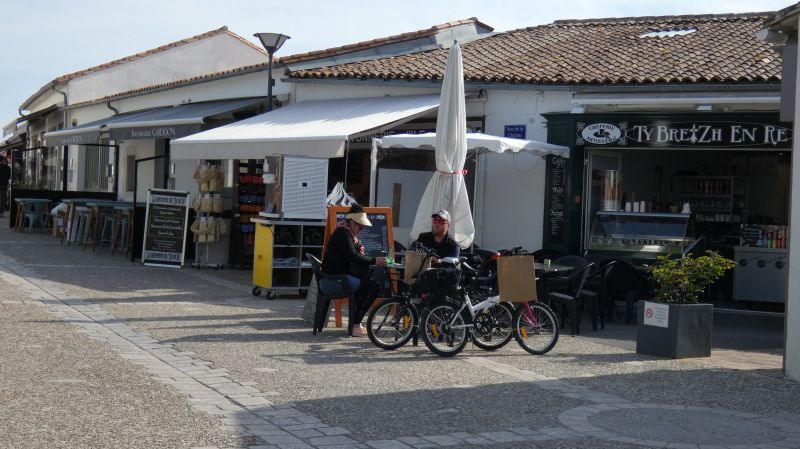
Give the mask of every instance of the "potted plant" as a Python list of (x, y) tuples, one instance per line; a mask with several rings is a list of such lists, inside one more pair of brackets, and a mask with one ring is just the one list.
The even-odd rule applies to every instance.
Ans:
[(709, 250), (705, 256), (673, 259), (668, 255), (659, 256), (657, 265), (648, 269), (656, 284), (654, 300), (650, 301), (639, 301), (638, 310), (636, 349), (638, 353), (674, 358), (703, 357), (710, 357), (713, 319), (713, 305), (699, 303), (700, 296), (708, 286), (723, 276), (726, 271), (735, 267), (735, 262)]

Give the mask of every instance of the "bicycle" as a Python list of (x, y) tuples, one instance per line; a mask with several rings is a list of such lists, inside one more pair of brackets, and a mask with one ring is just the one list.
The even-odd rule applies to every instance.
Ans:
[[(412, 276), (413, 282), (409, 289), (381, 302), (371, 311), (367, 320), (367, 330), (370, 340), (377, 346), (387, 350), (396, 349), (404, 345), (413, 337), (416, 347), (420, 318), (420, 308), (424, 307), (427, 315), (427, 307), (423, 303), (423, 297), (432, 303), (442, 300), (449, 295), (462, 293), (469, 297), (468, 290), (474, 298), (483, 296), (476, 282), (478, 272), (467, 265), (463, 259), (446, 258), (441, 261), (447, 268), (435, 268), (423, 271), (426, 261), (437, 255), (433, 252), (425, 249), (426, 253), (420, 269)], [(513, 309), (507, 304), (498, 305), (492, 304), (476, 313), (476, 326), (471, 336), (475, 345), (484, 350), (496, 350), (508, 342), (512, 336), (510, 331)], [(497, 323), (504, 323), (504, 329)]]
[[(370, 311), (367, 320), (367, 333), (370, 340), (377, 346), (386, 350), (393, 350), (403, 346), (416, 334), (419, 321), (419, 312), (416, 305), (422, 301), (415, 293), (415, 289), (413, 283), (408, 289), (380, 302)], [(419, 270), (411, 277), (416, 281), (430, 258), (436, 257), (436, 253), (427, 249)]]
[[(496, 329), (500, 329), (499, 322), (503, 319), (502, 315), (488, 314), (490, 322), (481, 313), (486, 310), (511, 314), (511, 328), (507, 336), (502, 338), (490, 348), (497, 349), (509, 342), (512, 333), (520, 346), (529, 353), (539, 355), (549, 352), (556, 345), (559, 335), (556, 314), (546, 305), (537, 301), (524, 302), (515, 308), (508, 303), (501, 302), (496, 294), (473, 305), (468, 293), (462, 292), (462, 298), (447, 297), (431, 307), (422, 320), (423, 328), (423, 340), (428, 348), (436, 354), (445, 357), (454, 356), (463, 350), (468, 340), (468, 333), (473, 336), (473, 342), (480, 348), (479, 340), (474, 337), (476, 331), (480, 335), (490, 335)], [(515, 248), (515, 254), (519, 254), (521, 249)]]

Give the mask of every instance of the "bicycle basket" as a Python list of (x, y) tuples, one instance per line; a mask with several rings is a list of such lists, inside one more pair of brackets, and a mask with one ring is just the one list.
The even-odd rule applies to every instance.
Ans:
[(457, 290), (461, 279), (461, 271), (454, 268), (432, 268), (421, 273), (418, 279), (414, 284), (415, 293), (419, 294), (423, 294), (441, 296), (453, 293)]

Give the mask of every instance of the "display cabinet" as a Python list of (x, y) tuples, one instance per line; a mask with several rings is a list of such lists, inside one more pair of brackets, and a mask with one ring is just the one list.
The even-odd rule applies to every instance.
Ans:
[(255, 246), (253, 258), (253, 296), (259, 296), (264, 288), (268, 299), (274, 299), (277, 291), (295, 291), (304, 297), (312, 279), (313, 271), (310, 262), (305, 259), (305, 254), (309, 253), (320, 259), (322, 258), (325, 226), (325, 221), (302, 221), (276, 220), (260, 217), (262, 218), (250, 218), (255, 227)]
[(593, 221), (591, 231), (586, 247), (587, 253), (592, 254), (605, 253), (611, 258), (623, 258), (644, 261), (653, 260), (662, 254), (685, 255), (695, 244), (693, 225), (689, 214), (619, 212), (613, 211), (597, 211)]
[(746, 202), (747, 179), (743, 177), (729, 176), (680, 176), (677, 182), (677, 198), (682, 203), (688, 202), (698, 221), (705, 222), (721, 222), (740, 223), (746, 216)]

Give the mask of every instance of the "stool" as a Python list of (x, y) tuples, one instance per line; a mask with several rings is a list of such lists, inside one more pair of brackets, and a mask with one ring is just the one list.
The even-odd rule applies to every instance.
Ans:
[(103, 243), (107, 243), (111, 245), (113, 241), (113, 237), (114, 231), (116, 227), (117, 218), (116, 214), (111, 213), (109, 214), (104, 214), (102, 217), (102, 222), (101, 233), (99, 241), (95, 244), (93, 244), (93, 252), (98, 246), (102, 248)]
[(72, 241), (77, 242), (81, 242), (85, 237), (88, 217), (89, 213), (89, 209), (85, 207), (76, 207), (74, 213), (74, 217), (77, 222), (74, 227), (76, 228), (72, 231)]

